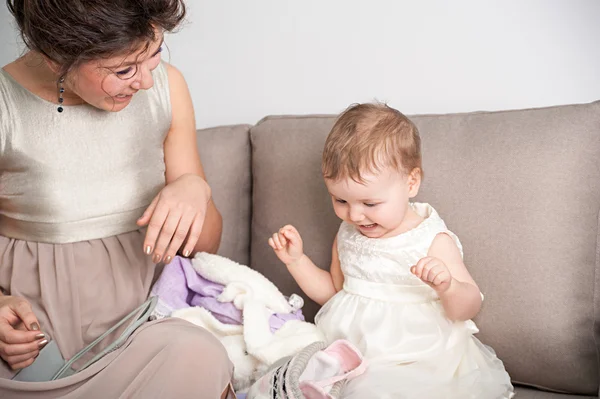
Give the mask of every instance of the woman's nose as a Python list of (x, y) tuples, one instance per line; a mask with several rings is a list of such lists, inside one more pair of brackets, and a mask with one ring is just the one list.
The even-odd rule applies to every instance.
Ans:
[(143, 65), (138, 66), (140, 69), (136, 78), (132, 83), (131, 86), (134, 90), (147, 90), (153, 87), (154, 82), (151, 71)]

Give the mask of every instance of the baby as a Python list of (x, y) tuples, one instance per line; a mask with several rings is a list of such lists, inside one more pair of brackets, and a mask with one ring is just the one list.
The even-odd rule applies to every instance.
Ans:
[(329, 271), (319, 268), (304, 254), (302, 238), (296, 228), (290, 225), (283, 227), (269, 239), (269, 244), (307, 296), (323, 306), (316, 318), (316, 323), (329, 342), (344, 338), (353, 343), (369, 361), (368, 371), (345, 386), (342, 397), (355, 399), (376, 398), (468, 398), (485, 399), (512, 398), (513, 390), (509, 376), (492, 349), (482, 344), (473, 334), (479, 331), (471, 320), (479, 311), (483, 296), (463, 262), (461, 241), (447, 227), (436, 211), (428, 204), (411, 202), (418, 192), (423, 177), (420, 137), (416, 126), (400, 112), (384, 104), (360, 104), (352, 106), (340, 115), (327, 139), (322, 160), (322, 172), (336, 214), (342, 221), (332, 249), (332, 259)]

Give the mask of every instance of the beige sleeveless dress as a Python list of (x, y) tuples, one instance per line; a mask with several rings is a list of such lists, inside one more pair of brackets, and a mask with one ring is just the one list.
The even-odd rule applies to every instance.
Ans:
[[(144, 231), (138, 228), (136, 221), (164, 184), (164, 165), (163, 143), (170, 126), (171, 112), (166, 66), (162, 64), (153, 72), (154, 88), (136, 94), (127, 108), (120, 112), (105, 112), (88, 105), (67, 106), (58, 114), (56, 105), (43, 100), (25, 89), (5, 71), (0, 69), (0, 288), (4, 294), (24, 297), (30, 301), (44, 333), (56, 342), (64, 358), (68, 359), (145, 301), (154, 280), (157, 268), (143, 252)], [(0, 398), (218, 398), (231, 379), (232, 366), (223, 347), (209, 332), (180, 320), (168, 319), (147, 323), (138, 329), (125, 345), (89, 368), (73, 376), (51, 382), (27, 383), (9, 380), (15, 373), (0, 359)], [(114, 340), (120, 330), (103, 341), (104, 346)]]

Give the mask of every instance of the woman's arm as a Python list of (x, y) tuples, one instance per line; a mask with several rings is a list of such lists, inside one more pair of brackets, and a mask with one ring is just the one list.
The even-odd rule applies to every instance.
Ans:
[(211, 189), (206, 180), (196, 142), (196, 125), (191, 97), (186, 83), (180, 72), (167, 63), (167, 70), (171, 100), (172, 115), (171, 126), (164, 143), (165, 175), (166, 185), (155, 198), (138, 221), (139, 226), (149, 225), (144, 242), (144, 251), (149, 255), (153, 253), (153, 261), (157, 263), (162, 260), (168, 264), (178, 251), (182, 251), (184, 256), (190, 256), (196, 252), (203, 251), (215, 253), (219, 248), (223, 223), (221, 215), (213, 203)]
[[(188, 87), (181, 72), (167, 63), (167, 69), (170, 91), (172, 114), (172, 123), (164, 144), (164, 153), (166, 168), (166, 185), (186, 174), (196, 175), (206, 180), (205, 175), (197, 148), (197, 140), (194, 109)], [(194, 252), (204, 251), (214, 253), (218, 250), (221, 241), (222, 225), (222, 218), (211, 198), (208, 203), (206, 214), (199, 239), (195, 247)]]

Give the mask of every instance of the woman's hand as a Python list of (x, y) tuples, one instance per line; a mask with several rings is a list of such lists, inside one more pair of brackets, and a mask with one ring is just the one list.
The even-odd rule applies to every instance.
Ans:
[(25, 368), (33, 363), (39, 352), (48, 342), (44, 335), (39, 329), (39, 323), (32, 310), (31, 306), (28, 301), (23, 298), (11, 296), (6, 296), (0, 295), (0, 357), (14, 370)]
[(200, 176), (193, 174), (184, 174), (162, 189), (149, 206), (137, 223), (141, 226), (148, 225), (144, 246), (145, 253), (149, 255), (153, 253), (153, 262), (158, 263), (162, 260), (166, 263), (170, 262), (180, 249), (185, 240), (185, 245), (182, 252), (184, 256), (189, 256), (193, 251), (201, 233), (211, 195), (211, 190), (207, 182)]

